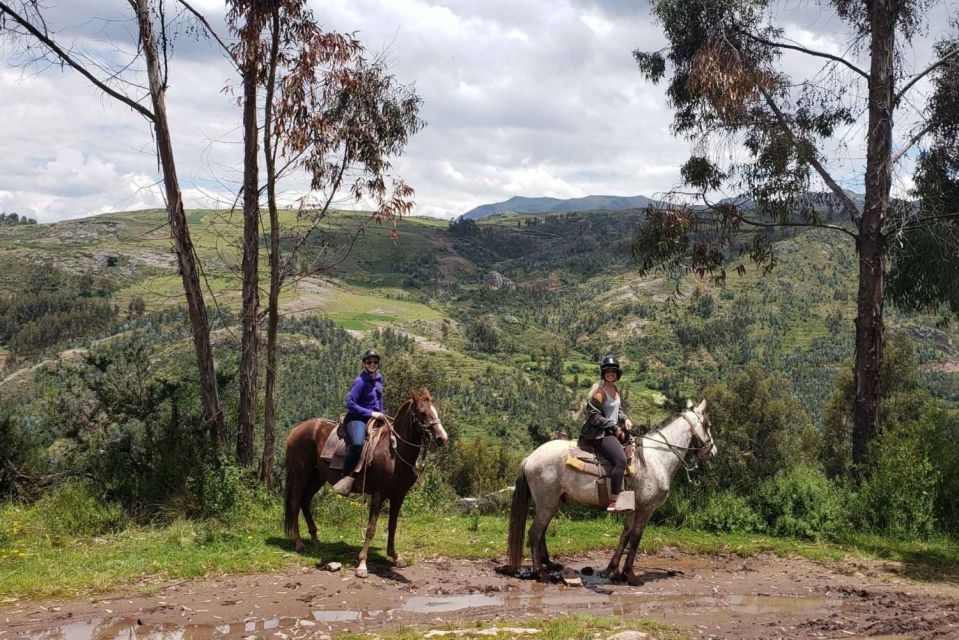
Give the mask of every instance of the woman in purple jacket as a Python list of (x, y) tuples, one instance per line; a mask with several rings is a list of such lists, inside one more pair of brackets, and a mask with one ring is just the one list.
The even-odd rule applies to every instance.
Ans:
[(373, 348), (364, 353), (362, 357), (363, 369), (354, 381), (346, 401), (347, 414), (345, 418), (345, 428), (347, 440), (347, 450), (343, 465), (343, 476), (333, 487), (334, 493), (345, 496), (351, 492), (355, 477), (353, 471), (359, 459), (365, 440), (367, 423), (371, 419), (383, 419), (383, 386), (382, 377), (379, 372), (380, 356)]

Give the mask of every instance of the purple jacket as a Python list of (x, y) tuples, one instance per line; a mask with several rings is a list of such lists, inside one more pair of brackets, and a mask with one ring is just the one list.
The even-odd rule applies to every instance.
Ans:
[(383, 385), (381, 373), (377, 372), (374, 380), (367, 371), (363, 370), (356, 378), (347, 397), (346, 404), (347, 411), (346, 422), (357, 420), (367, 422), (370, 418), (373, 411), (383, 412)]

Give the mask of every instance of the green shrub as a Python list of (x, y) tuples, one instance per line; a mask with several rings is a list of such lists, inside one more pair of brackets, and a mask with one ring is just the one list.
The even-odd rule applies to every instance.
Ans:
[(404, 510), (413, 513), (430, 513), (434, 514), (452, 511), (457, 497), (446, 478), (437, 467), (428, 467), (421, 475), (417, 482), (408, 494), (405, 502)]
[(716, 532), (736, 532), (755, 533), (763, 530), (763, 523), (761, 518), (750, 505), (748, 499), (729, 491), (723, 491), (710, 496), (704, 505), (698, 509), (694, 508), (686, 520), (686, 525), (690, 528)]
[(218, 519), (224, 521), (230, 521), (237, 515), (238, 507), (243, 504), (251, 492), (247, 490), (242, 471), (234, 465), (222, 461), (215, 465), (205, 465), (197, 469), (188, 482), (188, 487), (198, 499), (202, 511), (201, 515)]
[(34, 510), (43, 524), (44, 529), (54, 538), (61, 538), (79, 536), (95, 536), (120, 530), (125, 524), (126, 520), (118, 504), (102, 502), (86, 482), (71, 481), (57, 487), (43, 495), (35, 505)]
[(838, 531), (845, 521), (845, 511), (842, 491), (821, 472), (806, 465), (800, 465), (788, 471), (782, 472), (759, 487), (755, 501), (758, 511), (765, 522), (767, 531), (776, 535), (808, 539), (814, 539)]
[(870, 453), (870, 472), (860, 488), (854, 514), (861, 528), (902, 538), (927, 537), (935, 530), (935, 514), (936, 490), (939, 479), (939, 472), (930, 459), (924, 443), (929, 442), (936, 427), (935, 423), (915, 421), (887, 430), (873, 443)]

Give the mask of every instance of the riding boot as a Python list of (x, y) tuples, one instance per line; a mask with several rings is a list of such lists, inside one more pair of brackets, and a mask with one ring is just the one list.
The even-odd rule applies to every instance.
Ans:
[(355, 477), (351, 475), (346, 475), (333, 485), (332, 489), (335, 494), (342, 496), (348, 496), (352, 490)]

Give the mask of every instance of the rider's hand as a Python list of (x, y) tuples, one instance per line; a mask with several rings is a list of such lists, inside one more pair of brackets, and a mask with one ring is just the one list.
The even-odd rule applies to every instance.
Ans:
[(633, 424), (629, 418), (625, 419), (624, 424), (626, 430), (630, 430), (633, 428)]
[(385, 415), (382, 413), (377, 411), (373, 411), (371, 414), (371, 418), (375, 420), (381, 420), (385, 419)]

